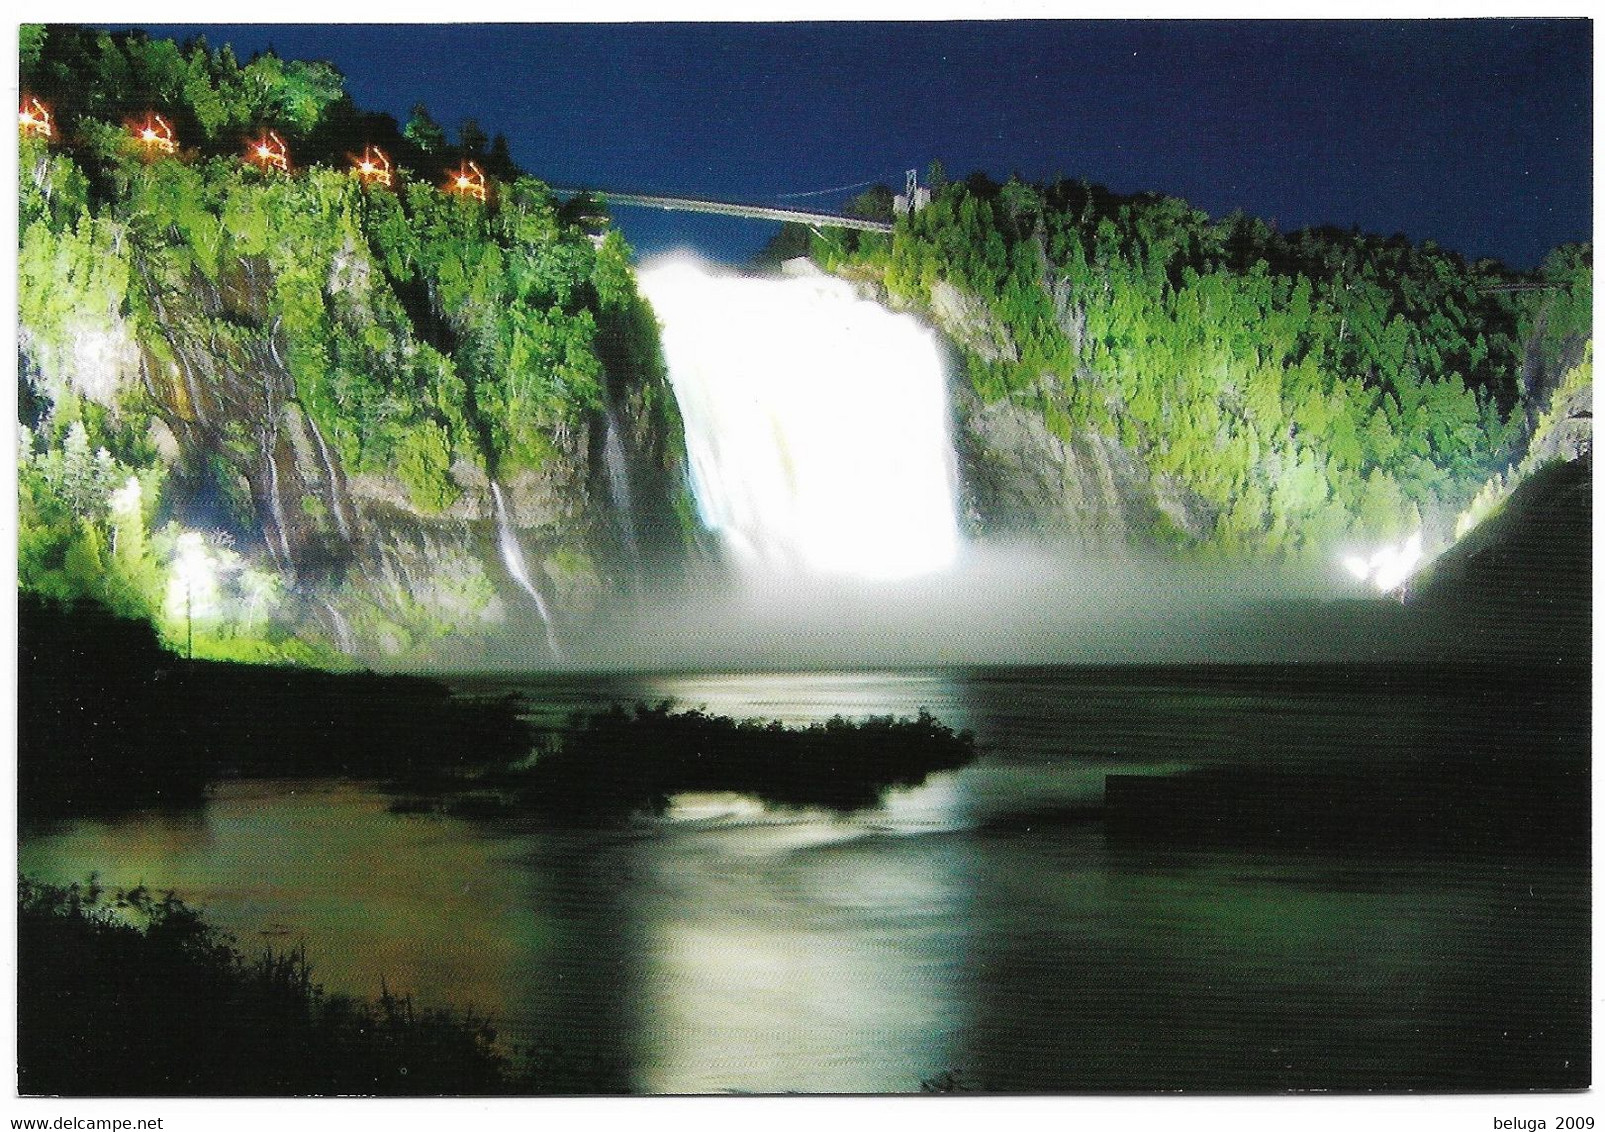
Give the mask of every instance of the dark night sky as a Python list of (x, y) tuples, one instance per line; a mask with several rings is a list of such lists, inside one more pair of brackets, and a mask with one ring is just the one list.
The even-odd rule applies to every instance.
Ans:
[[(782, 203), (780, 196), (871, 180), (898, 183), (903, 169), (941, 158), (951, 177), (982, 169), (996, 177), (1084, 177), (1123, 192), (1154, 190), (1180, 195), (1216, 217), (1239, 208), (1289, 229), (1323, 223), (1432, 240), (1474, 258), (1490, 254), (1527, 268), (1555, 244), (1591, 235), (1592, 26), (1588, 21), (1495, 20), (1252, 22), (1235, 21), (697, 24), (145, 25), (154, 34), (232, 42), (242, 60), (269, 44), (282, 56), (329, 59), (345, 73), (354, 100), (402, 119), (419, 100), (451, 131), (466, 116), (508, 136), (515, 160), (550, 183)], [(723, 259), (743, 258), (769, 238), (773, 225), (620, 208), (616, 218), (641, 253), (684, 242)], [(796, 199), (832, 208), (847, 194)]]

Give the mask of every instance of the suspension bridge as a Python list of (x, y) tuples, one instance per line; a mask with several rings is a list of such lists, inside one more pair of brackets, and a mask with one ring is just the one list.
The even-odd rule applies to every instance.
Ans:
[(669, 210), (730, 216), (761, 220), (796, 223), (817, 227), (833, 227), (888, 234), (894, 230), (891, 223), (833, 214), (795, 209), (737, 203), (700, 198), (610, 192), (602, 189), (579, 189), (554, 187), (552, 191), (560, 195), (588, 195), (598, 197), (613, 205), (647, 207)]
[[(889, 234), (893, 231), (893, 223), (810, 210), (724, 201), (705, 198), (614, 192), (603, 189), (554, 188), (553, 193), (570, 196), (587, 195), (601, 197), (611, 204), (730, 216), (761, 220), (804, 224), (814, 228), (831, 227)], [(929, 188), (919, 185), (916, 169), (905, 172), (905, 193), (894, 197), (894, 211), (899, 215), (909, 211), (917, 211), (931, 200)], [(822, 190), (818, 193), (782, 194), (808, 197), (841, 190)], [(872, 182), (864, 182), (860, 185), (843, 186), (843, 190), (857, 188)]]
[(834, 227), (889, 234), (894, 230), (891, 223), (832, 214), (756, 205), (749, 205), (703, 199), (616, 193), (602, 193), (609, 202), (618, 205), (652, 207), (668, 210), (735, 216), (753, 219), (797, 223), (820, 227)]

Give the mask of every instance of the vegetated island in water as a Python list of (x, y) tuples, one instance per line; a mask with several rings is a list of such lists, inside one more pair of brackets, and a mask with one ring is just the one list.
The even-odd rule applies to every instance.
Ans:
[(617, 704), (572, 719), (563, 731), (547, 738), (532, 758), (522, 764), (465, 777), (453, 770), (437, 777), (390, 784), (400, 795), (392, 811), (442, 810), (463, 815), (532, 814), (549, 821), (580, 822), (614, 821), (636, 813), (663, 813), (676, 793), (729, 792), (751, 796), (771, 806), (853, 810), (876, 806), (889, 788), (920, 785), (931, 773), (961, 768), (977, 756), (972, 733), (954, 731), (922, 709), (915, 719), (886, 716), (850, 721), (842, 717), (796, 729), (777, 722), (741, 721), (696, 710), (676, 711), (665, 702), (628, 708)]

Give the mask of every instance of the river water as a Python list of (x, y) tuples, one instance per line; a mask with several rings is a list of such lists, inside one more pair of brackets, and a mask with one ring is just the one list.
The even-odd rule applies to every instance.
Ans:
[[(908, 1092), (937, 1077), (990, 1091), (1502, 1090), (1583, 1085), (1588, 1078), (1589, 882), (1587, 867), (1518, 853), (1293, 852), (1117, 847), (1083, 811), (1100, 800), (1104, 774), (1236, 764), (1384, 767), (1431, 745), (1497, 742), (1509, 714), (1486, 695), (1359, 684), (1340, 695), (1258, 675), (1201, 679), (1154, 671), (1000, 670), (499, 678), (463, 682), (474, 691), (518, 690), (540, 726), (613, 699), (659, 701), (793, 723), (925, 709), (980, 738), (982, 757), (864, 813), (774, 812), (736, 796), (680, 797), (667, 817), (603, 831), (393, 813), (372, 783), (300, 780), (224, 782), (199, 811), (69, 823), (24, 835), (19, 867), (35, 877), (171, 888), (254, 951), (304, 944), (316, 976), (331, 989), (376, 996), (382, 984), (427, 1004), (474, 1005), (512, 1042), (545, 1051), (557, 1087), (655, 1092)], [(1554, 742), (1587, 748), (1586, 700)]]

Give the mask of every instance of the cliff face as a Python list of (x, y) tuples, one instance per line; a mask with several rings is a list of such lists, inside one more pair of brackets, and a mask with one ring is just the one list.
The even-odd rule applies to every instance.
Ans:
[[(681, 440), (650, 310), (636, 293), (627, 247), (592, 218), (569, 219), (542, 184), (508, 169), (482, 200), (454, 197), (399, 163), (392, 185), (364, 184), (336, 156), (351, 144), (333, 125), (356, 115), (333, 88), (319, 112), (273, 122), (297, 148), (328, 157), (286, 170), (256, 169), (238, 158), (225, 122), (199, 115), (207, 100), (258, 99), (267, 77), (244, 75), (230, 57), (198, 48), (187, 60), (168, 44), (52, 29), (24, 51), (25, 72), (78, 112), (57, 115), (54, 134), (23, 138), (20, 171), (21, 585), (57, 597), (93, 596), (213, 655), (421, 661), (471, 649), (478, 634), (526, 633), (536, 659), (581, 630), (605, 595), (634, 589), (650, 563), (679, 560), (685, 537)], [(192, 72), (171, 118), (194, 133), (171, 152), (151, 152), (95, 103), (106, 54), (121, 54), (135, 74), (173, 64)], [(444, 159), (418, 150), (409, 155), (423, 167)]]
[[(960, 381), (954, 393), (955, 442), (960, 468), (963, 517), (971, 537), (1070, 545), (1097, 553), (1118, 553), (1174, 543), (1205, 541), (1214, 527), (1214, 508), (1174, 477), (1155, 472), (1139, 453), (1111, 436), (1092, 429), (1055, 432), (1039, 401), (1030, 397), (987, 401), (969, 381)], [(996, 318), (982, 300), (942, 279), (930, 286), (927, 314), (961, 356), (973, 357), (988, 365), (1019, 365), (1022, 353), (1009, 324)]]
[[(24, 368), (103, 403), (127, 426), (143, 417), (167, 477), (161, 518), (220, 536), (234, 551), (273, 569), (284, 589), (275, 617), (296, 634), (371, 660), (424, 656), (543, 616), (505, 559), (492, 487), (494, 479), (529, 581), (545, 600), (557, 640), (580, 629), (603, 596), (633, 586), (644, 555), (673, 554), (677, 530), (673, 499), (680, 479), (676, 426), (648, 359), (619, 358), (603, 375), (601, 401), (535, 433), (542, 442), (538, 462), (501, 461), (468, 430), (442, 451), (427, 492), (403, 467), (376, 467), (335, 440), (345, 414), (318, 415), (287, 360), (306, 344), (287, 331), (277, 296), (283, 287), (282, 270), (263, 256), (224, 257), (214, 281), (194, 271), (177, 286), (164, 285), (162, 259), (172, 248), (153, 250), (134, 244), (131, 304), (151, 311), (151, 320), (119, 326), (112, 361), (47, 378), (51, 363), (24, 344)], [(322, 300), (336, 335), (362, 333), (352, 312), (395, 301), (369, 248), (348, 242), (321, 250)], [(400, 320), (387, 328), (381, 351), (401, 358), (428, 347)]]
[(956, 444), (960, 461), (964, 513), (971, 535), (1074, 545), (1095, 552), (1113, 553), (1150, 548), (1168, 539), (1202, 542), (1213, 529), (1214, 513), (1207, 503), (1172, 478), (1155, 474), (1136, 454), (1114, 439), (1089, 430), (1061, 438), (1050, 429), (1039, 411), (1005, 402), (988, 405), (967, 386), (956, 393)]

